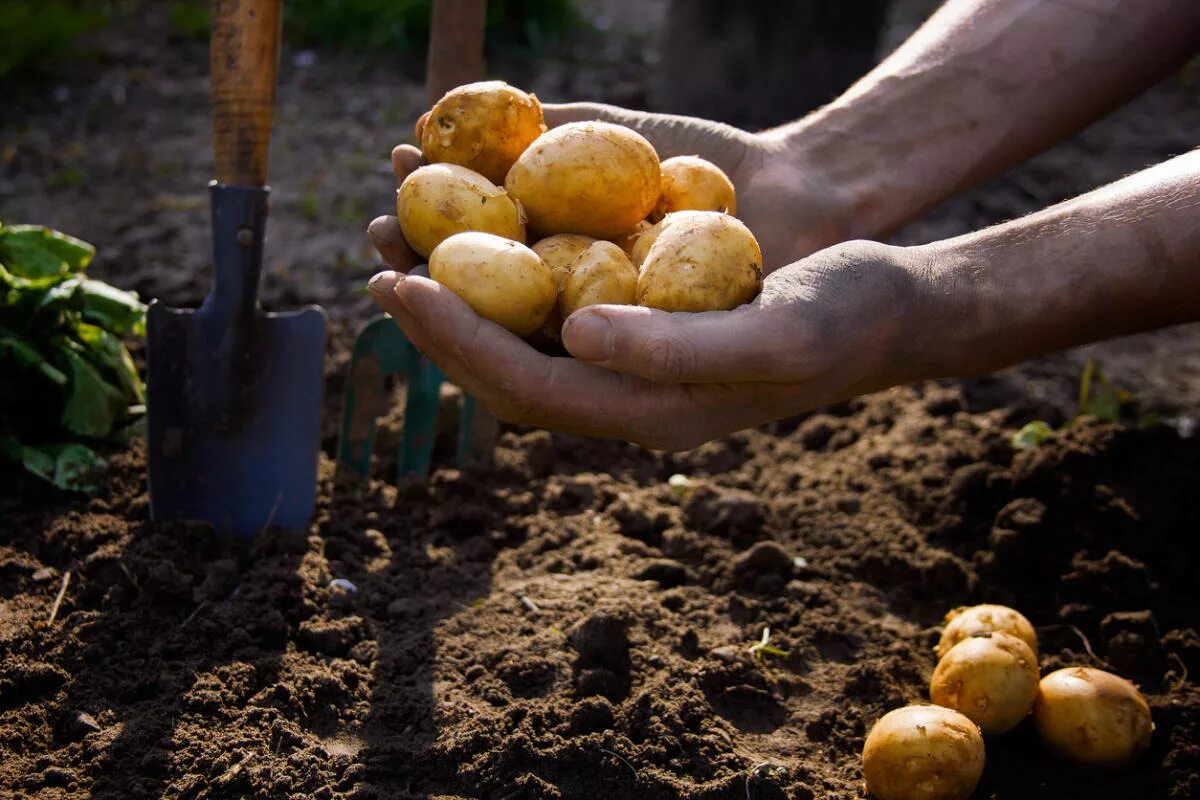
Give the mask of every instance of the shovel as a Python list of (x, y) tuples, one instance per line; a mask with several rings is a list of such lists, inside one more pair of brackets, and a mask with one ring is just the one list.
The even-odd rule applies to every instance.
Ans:
[(155, 521), (197, 520), (246, 538), (271, 525), (291, 529), (306, 527), (314, 509), (322, 398), (326, 316), (316, 305), (285, 313), (264, 313), (257, 302), (269, 192), (265, 184), (278, 63), (282, 0), (213, 0), (211, 54), (215, 179), (210, 185), (215, 285), (198, 310), (174, 309), (156, 301), (148, 309), (148, 450), (151, 515)]
[[(438, 428), (441, 386), (447, 379), (437, 367), (418, 352), (387, 314), (373, 317), (359, 333), (352, 352), (342, 422), (338, 458), (342, 474), (361, 480), (367, 478), (376, 435), (376, 418), (387, 410), (386, 378), (393, 375), (401, 376), (405, 384), (405, 411), (398, 463), (398, 481), (412, 474), (424, 480), (430, 472)], [(426, 81), (426, 100), (431, 108), (450, 88), (479, 79), (483, 71), (483, 53), (486, 0), (439, 0), (433, 4)], [(461, 466), (470, 458), (486, 462), (492, 458), (499, 422), (469, 395), (464, 393), (460, 410), (455, 462)]]

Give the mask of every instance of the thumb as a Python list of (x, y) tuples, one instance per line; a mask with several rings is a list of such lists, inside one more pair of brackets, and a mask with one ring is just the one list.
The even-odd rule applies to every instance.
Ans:
[(409, 174), (425, 164), (422, 153), (417, 147), (405, 144), (394, 147), (391, 154), (392, 166), (396, 176), (398, 184), (402, 183)]
[(599, 305), (584, 308), (571, 315), (564, 325), (562, 339), (565, 346), (577, 359), (660, 383), (697, 383), (794, 380), (795, 376), (784, 374), (789, 342), (779, 340), (780, 324), (771, 332), (772, 322), (766, 318), (773, 312), (756, 305), (744, 306), (736, 310), (695, 313), (671, 313), (649, 308), (630, 306)]

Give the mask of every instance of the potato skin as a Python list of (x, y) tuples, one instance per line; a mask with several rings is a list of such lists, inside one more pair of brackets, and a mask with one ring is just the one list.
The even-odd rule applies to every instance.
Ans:
[[(551, 270), (555, 278), (557, 290), (560, 294), (563, 284), (568, 274), (570, 264), (597, 239), (579, 234), (556, 234), (540, 240), (532, 245), (532, 249), (537, 253)], [(541, 334), (552, 342), (561, 342), (561, 330), (564, 320), (557, 302), (541, 329)]]
[(420, 168), (409, 174), (397, 192), (397, 216), (406, 240), (416, 253), (427, 259), (436, 246), (453, 234), (469, 231), (484, 231), (523, 243), (526, 239), (522, 209), (503, 190), (479, 174), (460, 166), (451, 164), (432, 164)]
[(640, 270), (643, 266), (650, 249), (661, 233), (665, 224), (665, 219), (643, 228), (635, 236), (630, 246), (629, 254), (632, 262)]
[(939, 660), (957, 643), (973, 635), (999, 631), (1015, 636), (1023, 640), (1036, 655), (1038, 651), (1036, 632), (1029, 620), (1016, 610), (1006, 606), (993, 604), (983, 604), (974, 606), (957, 608), (945, 615), (945, 625), (935, 652)]
[(586, 249), (571, 263), (559, 294), (559, 309), (564, 320), (579, 309), (590, 305), (601, 304), (616, 304), (633, 305), (639, 273), (622, 249), (610, 241), (597, 241)]
[(978, 727), (964, 716), (952, 710), (936, 706), (913, 705), (891, 711), (877, 721), (866, 738), (862, 756), (864, 778), (869, 789), (878, 800), (966, 800), (974, 790), (982, 774), (985, 760), (984, 743)]
[(697, 156), (675, 156), (661, 162), (661, 192), (659, 200), (650, 216), (652, 222), (658, 221), (668, 213), (685, 210), (697, 210), (718, 211), (736, 216), (736, 192), (733, 183), (723, 171), (713, 163)]
[(1129, 681), (1102, 670), (1086, 667), (1072, 667), (1054, 671), (1042, 679), (1034, 709), (1034, 724), (1044, 744), (1058, 756), (1080, 764), (1101, 767), (1122, 767), (1133, 764), (1150, 745), (1154, 727), (1149, 707), (1137, 688)]
[(736, 218), (717, 212), (684, 211), (670, 215), (659, 223), (662, 227), (652, 244), (641, 267), (636, 296), (637, 304), (667, 311), (699, 312), (713, 310), (730, 310), (753, 299), (762, 287), (762, 257), (759, 245), (749, 230)]
[(598, 240), (591, 237), (577, 234), (557, 234), (540, 240), (532, 245), (532, 248), (555, 275), (557, 286), (561, 289), (572, 262), (582, 253)]
[(654, 208), (660, 194), (660, 174), (657, 154), (651, 144), (639, 134), (622, 126), (601, 122), (575, 122), (553, 128), (536, 140), (513, 165), (505, 181), (507, 191), (525, 207), (531, 229), (544, 236), (559, 233), (577, 233), (599, 238), (612, 238), (628, 232)]
[(541, 105), (537, 98), (501, 81), (487, 81), (463, 85), (451, 90), (434, 105), (418, 133), (423, 154), (431, 163), (446, 162), (460, 165), (476, 171), (495, 183), (502, 185), (511, 166), (535, 139), (546, 130)]
[(557, 293), (554, 279), (549, 269), (531, 249), (509, 239), (482, 232), (466, 232), (449, 237), (435, 248), (429, 259), (429, 276), (463, 298), (477, 314), (522, 337), (532, 334), (543, 324), (555, 303)]
[(975, 722), (985, 734), (1003, 734), (1015, 728), (1031, 711), (1038, 691), (1039, 673), (1035, 654), (1022, 639), (1001, 632), (979, 634), (962, 640), (947, 652), (937, 665), (930, 684), (930, 698), (933, 703), (956, 710)]
[(635, 247), (640, 237), (652, 227), (651, 223), (645, 220), (640, 220), (634, 228), (622, 235), (608, 239), (621, 248), (632, 261)]

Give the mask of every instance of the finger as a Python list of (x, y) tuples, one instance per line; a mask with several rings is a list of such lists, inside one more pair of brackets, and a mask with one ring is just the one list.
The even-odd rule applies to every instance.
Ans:
[(659, 383), (791, 382), (803, 378), (796, 355), (805, 348), (803, 332), (789, 318), (756, 304), (729, 311), (697, 313), (674, 313), (634, 306), (592, 306), (577, 311), (563, 325), (563, 344), (577, 359)]
[(579, 434), (621, 439), (659, 447), (672, 447), (708, 438), (695, 432), (680, 433), (679, 421), (694, 418), (695, 403), (683, 387), (657, 385), (571, 359), (546, 357), (509, 332), (475, 314), (458, 296), (434, 281), (386, 274), (371, 280), (370, 288), (378, 304), (395, 317), (414, 345), (441, 368), (450, 379), (507, 420)]
[(427, 111), (421, 115), (417, 121), (414, 128), (415, 137), (418, 142), (422, 141), (423, 131), (431, 115), (431, 111)]
[(391, 156), (392, 164), (398, 183), (402, 183), (407, 176), (425, 163), (422, 153), (417, 147), (406, 144), (396, 146), (392, 151)]
[(407, 272), (423, 261), (409, 246), (402, 233), (397, 216), (380, 216), (371, 222), (367, 230), (368, 237), (386, 265), (394, 270)]

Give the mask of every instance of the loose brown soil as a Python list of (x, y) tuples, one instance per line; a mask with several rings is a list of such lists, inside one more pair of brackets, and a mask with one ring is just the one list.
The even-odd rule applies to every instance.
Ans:
[[(335, 486), (333, 462), (323, 460), (319, 513), (308, 533), (265, 532), (254, 544), (230, 542), (201, 527), (150, 524), (141, 447), (112, 453), (109, 485), (94, 499), (64, 497), (6, 470), (0, 482), (0, 798), (486, 798), (492, 800), (571, 798), (861, 798), (858, 756), (866, 730), (885, 710), (924, 698), (941, 615), (959, 603), (1013, 603), (1039, 627), (1044, 671), (1071, 664), (1105, 665), (1142, 685), (1157, 723), (1151, 750), (1134, 770), (1111, 775), (1070, 768), (1044, 755), (1028, 725), (988, 743), (988, 765), (977, 799), (1200, 798), (1200, 548), (1199, 443), (1166, 424), (1143, 429), (1079, 420), (1037, 451), (1014, 451), (1010, 435), (1032, 417), (1066, 422), (1081, 360), (1092, 355), (1166, 417), (1193, 415), (1200, 396), (1200, 335), (1181, 328), (1045, 359), (999, 376), (897, 389), (671, 455), (534, 431), (505, 429), (493, 465), (440, 466), (427, 484), (392, 482), (393, 461), (385, 454), (371, 483)], [(203, 49), (176, 42), (149, 55), (114, 34), (99, 74), (66, 85), (76, 105), (33, 97), (0, 130), (0, 214), (8, 221), (48, 221), (101, 244), (97, 275), (180, 304), (204, 293), (207, 238), (203, 190), (208, 168)], [(385, 152), (405, 136), (421, 96), (416, 82), (321, 54), (318, 67), (286, 70), (273, 172), (278, 178), (267, 301), (278, 306), (318, 300), (332, 310), (328, 456), (350, 332), (370, 310), (359, 292), (370, 267), (360, 229), (392, 193)], [(1193, 90), (1175, 79), (1070, 142), (909, 228), (900, 241), (920, 241), (1008, 218), (1187, 148), (1200, 120)], [(638, 104), (637, 41), (597, 54), (562, 56), (504, 77), (556, 99), (574, 96)], [(766, 627), (787, 655), (756, 660), (747, 651)], [(81, 188), (46, 183), (76, 162), (91, 176)], [(680, 497), (667, 484), (679, 472), (694, 484)], [(54, 623), (50, 607), (69, 576)]]

